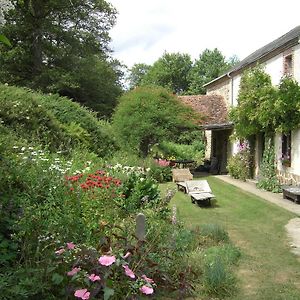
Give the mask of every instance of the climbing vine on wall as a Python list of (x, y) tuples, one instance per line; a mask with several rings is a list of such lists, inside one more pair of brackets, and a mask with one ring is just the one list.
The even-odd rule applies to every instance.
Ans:
[(238, 105), (230, 110), (230, 119), (235, 123), (235, 128), (236, 136), (240, 138), (246, 138), (252, 135), (262, 132), (269, 133), (277, 131), (282, 132), (287, 132), (300, 126), (300, 86), (292, 77), (283, 77), (278, 87), (272, 86), (271, 78), (260, 65), (245, 72), (242, 76), (240, 85), (240, 89), (238, 97)]
[(240, 87), (238, 98), (238, 105), (230, 110), (230, 118), (234, 123), (237, 137), (245, 138), (258, 133), (272, 130), (274, 123), (274, 100), (277, 96), (276, 89), (272, 86), (271, 77), (265, 73), (262, 67), (258, 66), (255, 68), (245, 71), (241, 78)]

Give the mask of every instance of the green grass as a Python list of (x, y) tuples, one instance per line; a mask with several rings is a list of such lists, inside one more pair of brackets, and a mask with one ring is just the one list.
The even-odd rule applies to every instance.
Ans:
[[(293, 254), (290, 251), (284, 226), (287, 224), (290, 219), (297, 216), (257, 197), (250, 193), (243, 191), (216, 178), (209, 177), (208, 180), (212, 190), (215, 195), (217, 200), (215, 204), (212, 208), (201, 208), (191, 203), (190, 198), (181, 192), (177, 192), (171, 202), (171, 206), (176, 205), (179, 219), (183, 221), (188, 228), (195, 228), (204, 224), (209, 224), (216, 223), (223, 227), (229, 234), (229, 238), (235, 245), (241, 249), (242, 255), (236, 268), (236, 275), (238, 279), (238, 292), (229, 298), (236, 300), (292, 300), (300, 299), (300, 260)], [(162, 191), (175, 184), (172, 183), (161, 185)], [(199, 295), (199, 299), (210, 299)]]

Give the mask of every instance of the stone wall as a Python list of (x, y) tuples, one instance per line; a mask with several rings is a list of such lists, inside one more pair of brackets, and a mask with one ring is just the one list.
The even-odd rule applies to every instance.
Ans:
[(208, 87), (207, 90), (206, 94), (209, 95), (215, 94), (223, 96), (224, 99), (227, 106), (228, 107), (230, 107), (231, 103), (230, 92), (230, 81), (229, 79), (225, 81), (215, 85), (211, 87)]

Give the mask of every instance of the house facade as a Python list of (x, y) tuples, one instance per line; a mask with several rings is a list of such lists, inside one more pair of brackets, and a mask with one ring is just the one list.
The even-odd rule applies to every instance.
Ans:
[[(300, 25), (282, 36), (254, 52), (243, 60), (227, 73), (206, 84), (207, 96), (218, 95), (223, 97), (228, 108), (237, 105), (237, 101), (241, 77), (244, 71), (258, 64), (263, 65), (266, 73), (270, 75), (273, 85), (278, 85), (282, 77), (287, 75), (291, 76), (300, 83)], [(278, 177), (283, 184), (300, 184), (300, 128), (292, 131), (286, 134), (278, 133), (275, 134), (275, 149)], [(264, 137), (261, 135), (257, 135), (252, 142), (252, 149), (254, 156), (254, 176), (258, 177), (264, 146)], [(228, 140), (228, 150), (227, 157), (234, 155), (238, 150), (238, 143)], [(290, 157), (287, 163), (281, 158)], [(214, 142), (212, 139), (212, 149)]]

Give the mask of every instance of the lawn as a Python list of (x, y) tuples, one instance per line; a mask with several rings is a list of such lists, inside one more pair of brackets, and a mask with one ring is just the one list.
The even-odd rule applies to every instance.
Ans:
[[(176, 205), (178, 212), (178, 218), (185, 223), (187, 227), (194, 228), (202, 224), (215, 223), (222, 225), (229, 234), (230, 238), (234, 244), (240, 248), (242, 256), (235, 271), (238, 278), (238, 289), (235, 295), (230, 297), (230, 299), (239, 300), (254, 300), (258, 299), (265, 300), (292, 300), (300, 299), (300, 259), (290, 252), (287, 238), (284, 227), (290, 219), (296, 217), (295, 215), (253, 195), (253, 194), (243, 191), (216, 178), (210, 177), (207, 179), (217, 200), (215, 205), (211, 208), (201, 208), (191, 202), (189, 197), (181, 192), (177, 192), (171, 202), (171, 206)], [(161, 186), (162, 190), (172, 187), (175, 188), (175, 183), (169, 183)], [(200, 296), (196, 299), (210, 299)]]

